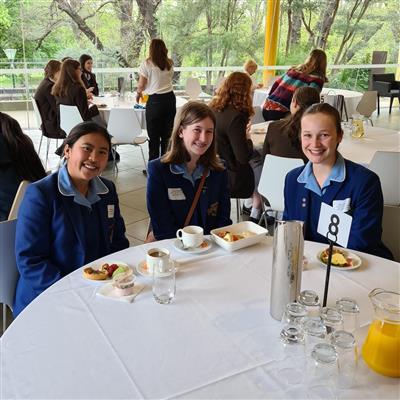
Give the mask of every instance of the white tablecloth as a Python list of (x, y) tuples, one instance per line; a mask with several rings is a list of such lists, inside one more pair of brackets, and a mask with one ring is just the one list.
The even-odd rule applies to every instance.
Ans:
[[(99, 298), (95, 293), (98, 284), (84, 280), (80, 269), (59, 281), (30, 304), (11, 325), (1, 339), (1, 398), (58, 398), (104, 399), (127, 398), (306, 398), (306, 385), (289, 386), (284, 384), (281, 369), (287, 367), (279, 339), (280, 323), (269, 317), (269, 306), (272, 248), (270, 239), (266, 238), (261, 244), (230, 254), (215, 246), (204, 255), (189, 257), (174, 250), (171, 240), (157, 243), (170, 249), (174, 258), (186, 260), (177, 274), (177, 291), (175, 300), (169, 305), (159, 305), (153, 299), (148, 279), (138, 276), (138, 281), (148, 286), (131, 304)], [(339, 296), (350, 296), (356, 299), (361, 307), (360, 321), (363, 326), (371, 321), (372, 309), (367, 296), (371, 289), (379, 287), (399, 291), (399, 264), (361, 253), (363, 264), (359, 269), (348, 271), (332, 270), (328, 305), (332, 305)], [(381, 376), (368, 369), (361, 359), (359, 382), (356, 388), (339, 392), (339, 398), (378, 399), (394, 399), (398, 397), (398, 380)], [(315, 260), (316, 253), (325, 246), (315, 243), (306, 243), (306, 254), (311, 262), (303, 273), (302, 288), (315, 289), (322, 297), (324, 282), (324, 269)], [(121, 260), (133, 266), (145, 258), (146, 250), (155, 244), (150, 244), (128, 249), (110, 256), (105, 260)]]
[[(356, 108), (362, 96), (362, 93), (355, 91), (341, 89), (337, 89), (327, 88), (324, 87), (322, 90), (321, 95), (339, 95), (339, 94), (343, 95), (345, 100), (347, 112), (349, 117), (356, 113)], [(262, 106), (271, 88), (261, 88), (254, 91), (253, 100), (253, 106)]]
[[(106, 107), (99, 107), (99, 111), (101, 116), (106, 123), (108, 123), (110, 112), (112, 108), (133, 108), (135, 103), (134, 98), (135, 100), (134, 94), (133, 94), (130, 101), (126, 99), (124, 100), (117, 97), (106, 96), (102, 97), (94, 97), (93, 103), (97, 105), (106, 105)], [(142, 129), (146, 129), (145, 109), (134, 109), (137, 117), (141, 125)], [(182, 97), (176, 96), (176, 105), (177, 109), (183, 106), (183, 105), (188, 101)]]

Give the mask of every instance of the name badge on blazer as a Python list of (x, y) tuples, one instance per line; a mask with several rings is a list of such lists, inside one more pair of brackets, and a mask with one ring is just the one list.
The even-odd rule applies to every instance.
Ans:
[(175, 201), (180, 200), (186, 200), (186, 197), (184, 193), (181, 188), (168, 188), (168, 196), (169, 200)]
[(114, 218), (114, 205), (110, 204), (112, 205), (108, 205), (107, 208), (108, 214), (108, 218)]
[(332, 207), (336, 210), (344, 212), (346, 212), (350, 211), (351, 207), (351, 198), (347, 198), (343, 200), (334, 200), (332, 204)]

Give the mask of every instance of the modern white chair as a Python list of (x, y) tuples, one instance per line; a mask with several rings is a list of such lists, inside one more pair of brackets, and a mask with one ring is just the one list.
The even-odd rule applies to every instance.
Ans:
[(390, 249), (394, 257), (395, 261), (400, 262), (400, 207), (384, 205), (382, 224), (382, 230), (383, 228), (382, 239), (383, 243)]
[(0, 223), (0, 303), (2, 303), (3, 309), (3, 334), (7, 326), (6, 321), (7, 313), (6, 306), (12, 309), (16, 286), (19, 275), (16, 263), (15, 252), (15, 236), (17, 219), (1, 222)]
[(23, 180), (20, 184), (15, 196), (14, 200), (12, 204), (8, 218), (8, 220), (16, 219), (17, 217), (19, 208), (25, 194), (25, 192), (30, 182), (26, 180)]
[(197, 100), (202, 90), (199, 80), (200, 79), (189, 77), (186, 82), (186, 84), (185, 91), (191, 100)]
[(214, 93), (218, 91), (218, 90), (222, 85), (226, 78), (227, 77), (221, 76), (219, 76), (216, 81), (214, 85)]
[(366, 91), (363, 95), (358, 104), (356, 108), (356, 111), (366, 119), (370, 121), (373, 127), (373, 123), (371, 117), (372, 113), (376, 110), (377, 106), (377, 91)]
[[(147, 172), (147, 164), (143, 152), (142, 145), (148, 141), (147, 131), (142, 129), (135, 112), (133, 108), (128, 109), (120, 108), (114, 108), (110, 111), (110, 115), (107, 129), (110, 135), (112, 136), (111, 141), (114, 151), (118, 145), (123, 145), (128, 144), (136, 146), (140, 148), (145, 168)], [(114, 160), (113, 171), (116, 167), (115, 157)], [(113, 155), (115, 154), (113, 150)]]
[(293, 169), (304, 165), (304, 161), (300, 159), (280, 157), (269, 154), (267, 154), (265, 158), (261, 175), (258, 187), (259, 194), (265, 198), (270, 204), (269, 208), (266, 210), (263, 203), (263, 213), (261, 218), (264, 218), (266, 226), (267, 226), (266, 216), (267, 210), (284, 211), (284, 186), (286, 174)]
[(73, 128), (78, 124), (82, 122), (83, 122), (83, 120), (79, 111), (77, 107), (76, 106), (64, 105), (62, 104), (58, 107), (60, 107), (60, 125), (61, 129), (65, 131), (67, 135), (69, 134), (72, 129)]
[(369, 169), (375, 172), (379, 176), (381, 183), (383, 193), (384, 203), (385, 205), (400, 206), (400, 182), (399, 178), (400, 168), (400, 153), (396, 152), (377, 151), (369, 165)]
[(263, 122), (265, 122), (264, 118), (262, 114), (262, 110), (261, 106), (253, 106), (254, 111), (255, 113), (251, 118), (251, 124), (265, 123)]

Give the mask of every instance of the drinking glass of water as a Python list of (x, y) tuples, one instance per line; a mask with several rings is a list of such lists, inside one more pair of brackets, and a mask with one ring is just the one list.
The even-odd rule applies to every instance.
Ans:
[(153, 282), (152, 286), (153, 296), (156, 301), (161, 304), (169, 304), (175, 296), (176, 289), (175, 274), (175, 263), (170, 258), (170, 261), (167, 265), (161, 260), (154, 265), (153, 272)]

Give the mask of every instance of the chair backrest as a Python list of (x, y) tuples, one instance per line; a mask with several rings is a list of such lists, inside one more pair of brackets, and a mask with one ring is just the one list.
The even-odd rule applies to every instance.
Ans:
[(36, 121), (39, 129), (41, 129), (42, 121), (41, 115), (36, 101), (33, 96), (31, 99), (31, 100), (33, 108)]
[(343, 114), (345, 110), (345, 103), (344, 96), (339, 94), (325, 94), (323, 97), (325, 103), (329, 104), (338, 110), (341, 120), (343, 120)]
[(372, 74), (372, 79), (373, 81), (386, 82), (394, 82), (395, 80), (395, 74), (393, 73), (386, 73), (384, 74)]
[(400, 153), (396, 152), (377, 151), (369, 165), (369, 169), (375, 172), (379, 176), (381, 183), (383, 193), (384, 203), (385, 205), (400, 206), (400, 183), (399, 179), (400, 163)]
[(256, 124), (265, 122), (264, 118), (262, 114), (262, 110), (261, 106), (253, 106), (254, 111), (255, 113), (251, 118), (251, 124)]
[(20, 184), (15, 196), (14, 200), (9, 213), (8, 220), (16, 219), (17, 217), (19, 208), (25, 194), (25, 192), (30, 182), (26, 180), (23, 180)]
[(132, 108), (114, 108), (110, 110), (110, 115), (107, 128), (109, 132), (113, 137), (113, 142), (116, 142), (120, 144), (127, 143), (133, 144), (133, 140), (142, 133), (142, 130), (134, 109)]
[(0, 222), (0, 303), (5, 304), (12, 308), (15, 291), (18, 278), (19, 275), (16, 263), (15, 252), (15, 236), (17, 219), (8, 221)]
[(400, 207), (392, 206), (385, 205), (383, 210), (382, 229), (383, 229), (382, 238), (383, 243), (390, 249), (394, 257), (395, 261), (400, 262)]
[(63, 131), (68, 135), (72, 129), (72, 128), (83, 121), (82, 117), (77, 107), (76, 106), (64, 105), (62, 104), (58, 107), (60, 107), (60, 126)]
[(356, 108), (356, 111), (360, 114), (364, 116), (369, 118), (376, 109), (377, 107), (377, 91), (366, 91), (363, 95), (358, 104)]
[(190, 99), (198, 99), (199, 96), (202, 91), (200, 83), (198, 79), (196, 78), (191, 78), (189, 77), (186, 82), (185, 92), (186, 92)]
[(293, 169), (304, 165), (304, 161), (301, 159), (281, 157), (267, 154), (264, 163), (258, 187), (258, 192), (269, 201), (271, 209), (278, 211), (284, 211), (284, 186), (286, 174)]
[(216, 81), (214, 87), (214, 91), (217, 91), (222, 85), (226, 78), (225, 76), (219, 76)]

